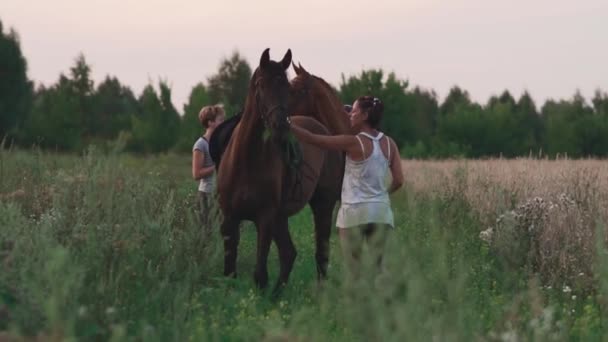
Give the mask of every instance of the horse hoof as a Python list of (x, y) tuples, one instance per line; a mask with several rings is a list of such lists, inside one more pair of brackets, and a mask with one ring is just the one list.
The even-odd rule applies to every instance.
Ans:
[(282, 294), (286, 284), (284, 282), (280, 282), (276, 284), (273, 290), (271, 295), (273, 299), (276, 299), (282, 295), (280, 294)]
[(254, 281), (258, 289), (265, 289), (268, 285), (268, 276), (260, 276), (256, 274), (254, 274)]

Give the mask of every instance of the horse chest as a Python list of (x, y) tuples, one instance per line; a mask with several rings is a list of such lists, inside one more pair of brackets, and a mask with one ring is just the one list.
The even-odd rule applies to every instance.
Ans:
[(257, 211), (263, 208), (274, 207), (278, 206), (280, 199), (280, 188), (277, 187), (276, 182), (272, 182), (259, 178), (250, 178), (244, 177), (231, 183), (231, 190), (222, 192), (226, 195), (227, 203), (231, 212), (238, 212), (248, 216), (252, 213)]

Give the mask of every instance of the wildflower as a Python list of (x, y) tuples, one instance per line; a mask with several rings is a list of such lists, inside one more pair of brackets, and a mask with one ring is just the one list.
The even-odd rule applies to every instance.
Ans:
[(563, 292), (566, 293), (570, 293), (572, 291), (570, 287), (566, 285), (563, 287)]
[(487, 229), (487, 230), (480, 232), (479, 237), (482, 241), (484, 241), (488, 243), (491, 241), (493, 233), (493, 229), (491, 227)]

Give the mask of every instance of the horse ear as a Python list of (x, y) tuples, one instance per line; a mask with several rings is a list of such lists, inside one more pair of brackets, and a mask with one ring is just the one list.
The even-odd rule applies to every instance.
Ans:
[(260, 66), (262, 69), (266, 68), (269, 64), (270, 63), (269, 48), (265, 49), (261, 57), (260, 62)]
[(304, 74), (305, 75), (309, 75), (308, 71), (304, 69), (300, 63), (298, 63), (299, 65), (300, 72)]
[(296, 75), (300, 75), (301, 71), (301, 70), (292, 60), (292, 63), (291, 63), (296, 74)]
[(287, 70), (289, 67), (292, 61), (292, 54), (290, 49), (288, 49), (286, 53), (281, 62), (281, 66), (282, 65), (284, 70)]

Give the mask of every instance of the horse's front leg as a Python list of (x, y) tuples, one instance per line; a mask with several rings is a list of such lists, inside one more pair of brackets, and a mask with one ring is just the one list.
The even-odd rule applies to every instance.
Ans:
[(270, 216), (264, 216), (259, 218), (255, 221), (257, 230), (257, 245), (256, 264), (254, 274), (254, 280), (258, 288), (262, 289), (267, 287), (268, 283), (268, 276), (267, 263), (269, 251), (273, 236), (273, 231), (275, 222), (275, 218)]
[(309, 203), (313, 213), (315, 234), (315, 256), (317, 267), (317, 275), (319, 281), (326, 279), (327, 275), (327, 269), (329, 261), (330, 245), (330, 240), (332, 221), (333, 212), (336, 201), (332, 199), (316, 195)]
[(288, 220), (287, 216), (280, 216), (276, 223), (274, 234), (274, 239), (278, 249), (280, 262), (280, 271), (278, 279), (274, 289), (276, 295), (287, 282), (297, 255), (297, 253), (288, 229)]
[(239, 220), (232, 217), (225, 217), (221, 226), (221, 233), (223, 238), (224, 248), (224, 275), (227, 276), (236, 277), (236, 265), (238, 245), (240, 240)]

